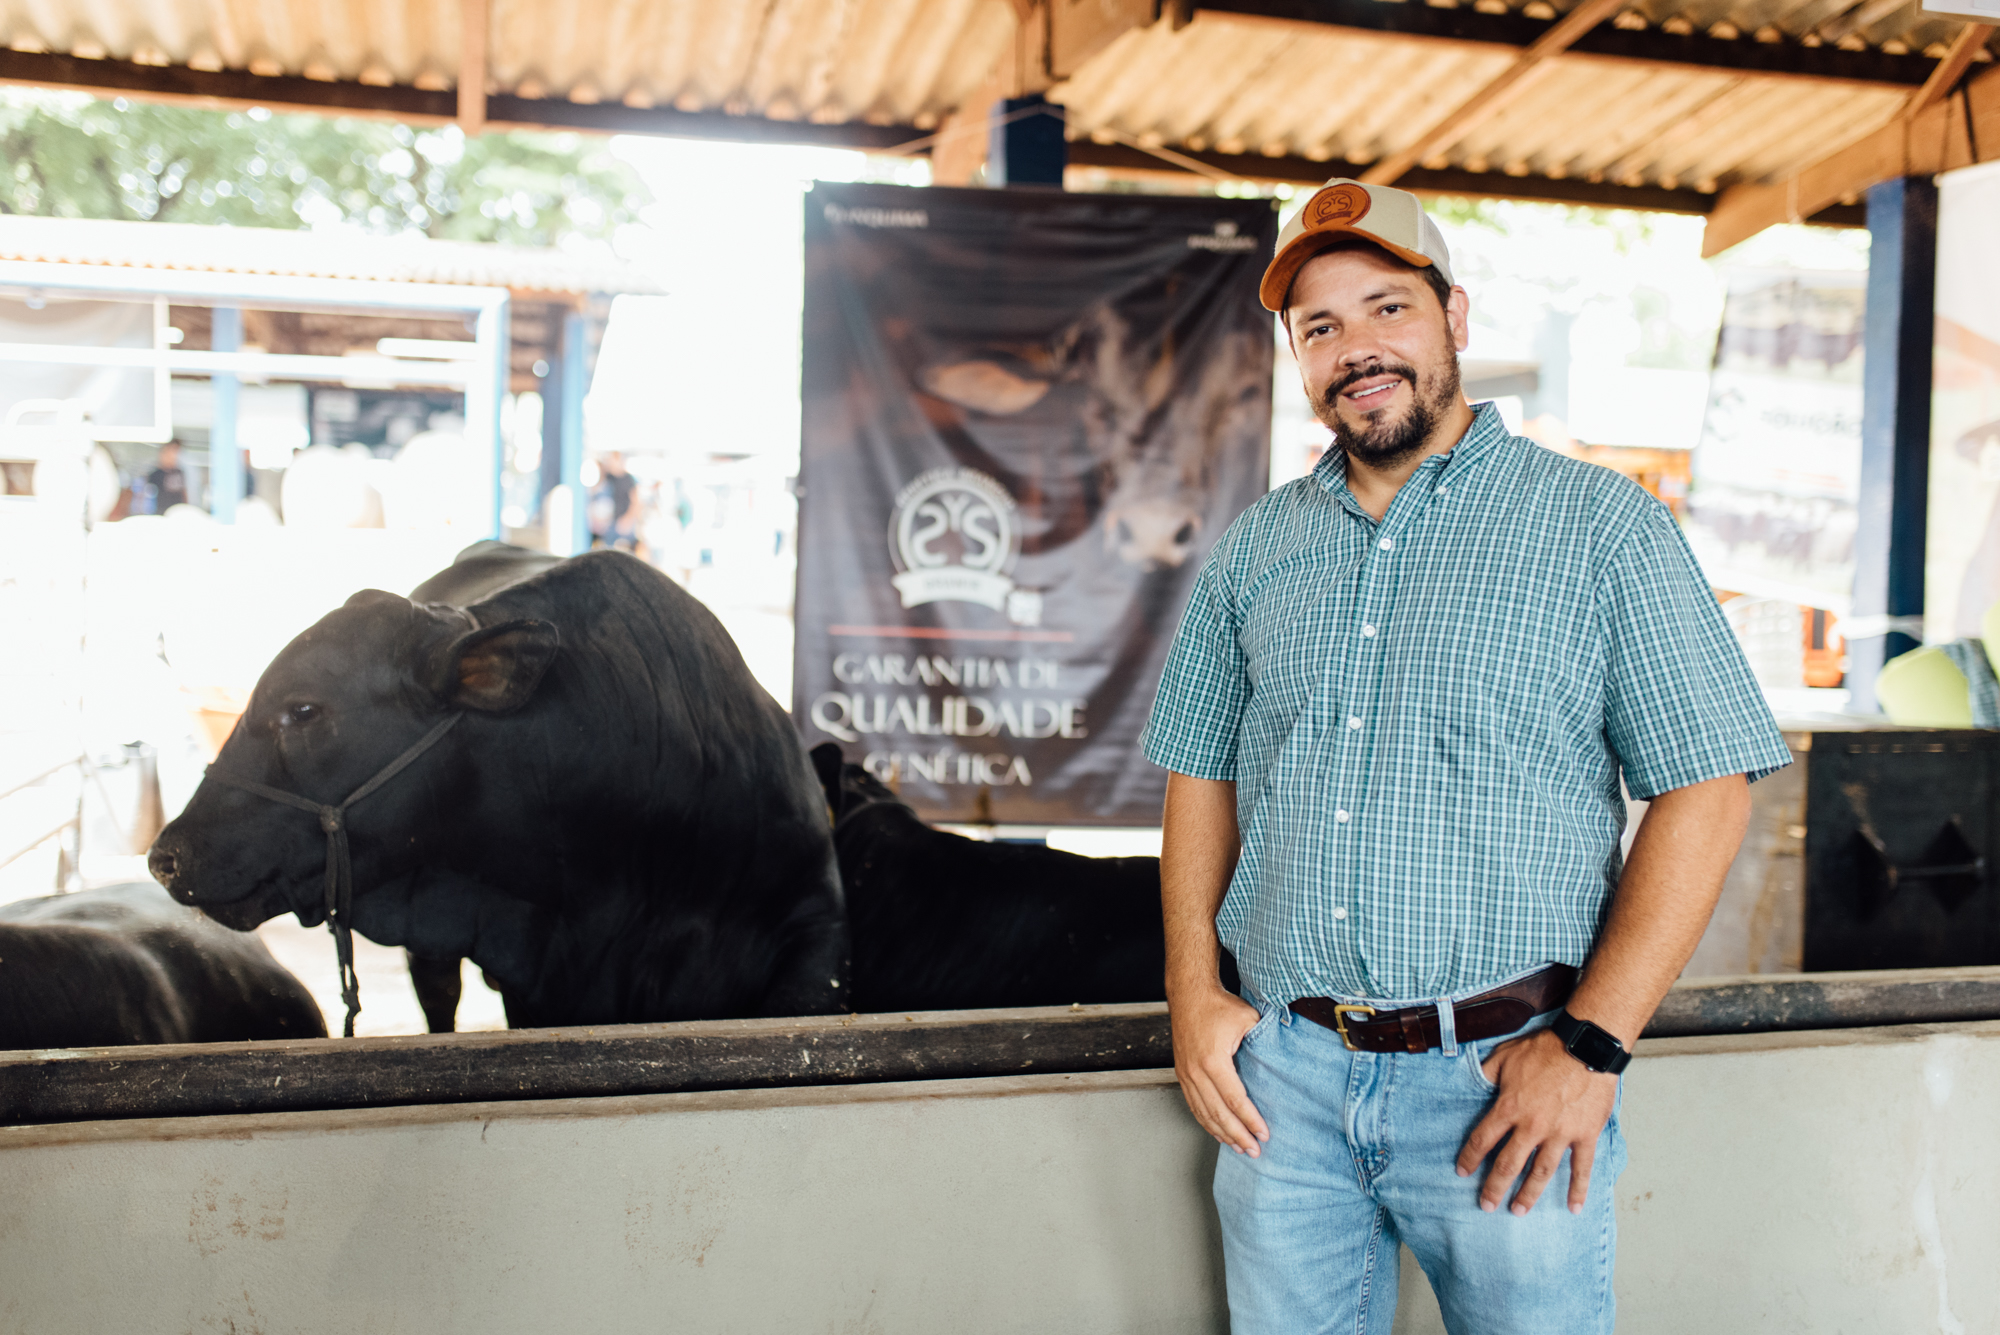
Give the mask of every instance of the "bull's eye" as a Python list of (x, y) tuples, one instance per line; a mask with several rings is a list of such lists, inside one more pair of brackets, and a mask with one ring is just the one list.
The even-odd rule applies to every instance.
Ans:
[(281, 716), (281, 725), (291, 727), (303, 726), (315, 720), (321, 713), (321, 707), (312, 703), (296, 703), (286, 707)]

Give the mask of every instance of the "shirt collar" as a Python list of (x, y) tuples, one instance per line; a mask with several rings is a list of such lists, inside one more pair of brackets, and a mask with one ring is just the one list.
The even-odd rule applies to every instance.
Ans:
[[(1451, 450), (1430, 456), (1419, 466), (1418, 474), (1427, 470), (1441, 474), (1445, 469), (1461, 472), (1509, 436), (1496, 404), (1489, 401), (1474, 405), (1473, 420), (1464, 434)], [(1346, 456), (1343, 450), (1331, 446), (1315, 466), (1312, 475), (1321, 487), (1344, 504), (1365, 516), (1346, 485)]]

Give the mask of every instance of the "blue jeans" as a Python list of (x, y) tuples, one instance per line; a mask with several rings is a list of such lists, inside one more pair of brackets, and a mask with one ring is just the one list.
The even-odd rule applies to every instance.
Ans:
[(1463, 1143), (1496, 1096), (1480, 1065), (1500, 1043), (1547, 1025), (1554, 1013), (1538, 1017), (1512, 1035), (1419, 1054), (1350, 1052), (1336, 1033), (1283, 1009), (1266, 1009), (1238, 1050), (1236, 1066), (1272, 1137), (1256, 1159), (1223, 1147), (1212, 1188), (1222, 1227), (1232, 1335), (1390, 1335), (1398, 1291), (1399, 1243), (1407, 1245), (1429, 1277), (1452, 1335), (1595, 1335), (1613, 1330), (1614, 1186), (1627, 1157), (1616, 1111), (1600, 1136), (1587, 1205), (1579, 1216), (1568, 1212), (1568, 1156), (1532, 1210), (1518, 1218), (1506, 1206), (1487, 1214), (1477, 1204), (1485, 1171), (1459, 1178), (1454, 1163)]

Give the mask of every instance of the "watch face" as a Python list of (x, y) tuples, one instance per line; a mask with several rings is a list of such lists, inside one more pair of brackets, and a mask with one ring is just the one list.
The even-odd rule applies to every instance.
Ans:
[(1588, 1068), (1596, 1072), (1615, 1074), (1621, 1072), (1630, 1060), (1630, 1055), (1613, 1035), (1592, 1023), (1578, 1019), (1564, 1011), (1557, 1020), (1556, 1027), (1567, 1051)]
[(1605, 1031), (1586, 1023), (1570, 1045), (1570, 1051), (1591, 1069), (1602, 1072), (1607, 1070), (1625, 1052), (1621, 1045)]

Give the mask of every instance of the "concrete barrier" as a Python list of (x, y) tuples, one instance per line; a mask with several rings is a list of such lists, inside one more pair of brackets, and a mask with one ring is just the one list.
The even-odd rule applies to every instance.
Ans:
[[(976, 1078), (1028, 1073), (1081, 1074), (1156, 1068), (1172, 1062), (1170, 1027), (1164, 1002), (1000, 1010), (745, 1019), (449, 1034), (0, 1052), (0, 1126), (136, 1118), (182, 1118), (502, 1101), (594, 1098)], [(1643, 1037), (1666, 1038), (2000, 1020), (2000, 966), (1683, 979), (1670, 989)]]
[(13, 1332), (481, 1332), (963, 1332), (1212, 1331), (1222, 1329), (1219, 1243), (1201, 1191), (1214, 1154), (1156, 1071), (895, 1084), (5, 1128), (0, 1143), (0, 1331)]
[[(0, 1127), (0, 1332), (354, 1332), (502, 1335), (549, 1332), (1206, 1332), (1226, 1329), (1217, 1235), (1205, 1188), (1213, 1156), (1164, 1071), (1083, 1074)], [(1628, 1078), (1626, 1114), (1633, 1164), (1619, 1184), (1621, 1332), (1979, 1332), (2000, 1329), (2000, 1212), (1991, 1189), (2000, 1166), (2000, 1022), (1649, 1040)], [(1401, 1335), (1442, 1329), (1420, 1275), (1406, 1265)]]

